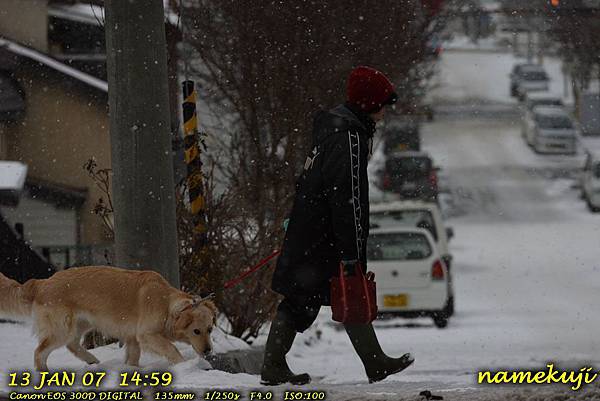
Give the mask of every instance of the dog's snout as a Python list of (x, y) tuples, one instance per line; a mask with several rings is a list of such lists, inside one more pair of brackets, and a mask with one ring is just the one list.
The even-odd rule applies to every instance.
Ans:
[(207, 346), (205, 349), (204, 354), (207, 355), (211, 354), (212, 352), (212, 348), (211, 346)]

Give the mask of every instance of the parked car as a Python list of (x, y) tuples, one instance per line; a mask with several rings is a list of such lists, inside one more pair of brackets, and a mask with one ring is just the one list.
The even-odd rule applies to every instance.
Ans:
[(532, 109), (534, 125), (533, 130), (532, 146), (536, 152), (547, 153), (575, 154), (577, 146), (577, 135), (575, 126), (569, 115), (564, 108), (552, 106), (537, 106)]
[(513, 98), (517, 96), (517, 88), (518, 82), (523, 74), (523, 70), (529, 68), (534, 68), (538, 65), (529, 63), (521, 63), (519, 64), (515, 64), (509, 76), (510, 80), (510, 94)]
[(600, 212), (600, 150), (595, 150), (593, 151), (588, 151), (581, 181), (582, 195), (586, 202), (589, 208), (593, 212)]
[(430, 201), (437, 201), (438, 191), (438, 179), (437, 174), (438, 168), (434, 167), (432, 158), (426, 153), (422, 152), (407, 151), (405, 152), (396, 152), (387, 156), (383, 170), (380, 172), (381, 176), (381, 185), (382, 189), (396, 193), (405, 199), (418, 199)]
[(454, 313), (454, 296), (452, 267), (453, 257), (449, 249), (449, 242), (455, 234), (451, 227), (446, 227), (440, 209), (437, 204), (428, 202), (418, 201), (394, 201), (392, 202), (380, 203), (371, 205), (370, 210), (370, 221), (373, 228), (397, 228), (401, 227), (414, 228), (422, 228), (428, 230), (435, 242), (441, 258), (444, 262), (447, 268), (448, 274), (448, 292), (450, 300), (448, 314), (451, 315)]
[(531, 92), (526, 94), (522, 109), (522, 134), (528, 145), (533, 145), (533, 136), (535, 124), (533, 116), (533, 108), (539, 106), (555, 106), (559, 107), (564, 105), (562, 99), (547, 92)]
[(446, 328), (450, 314), (448, 311), (451, 301), (448, 290), (448, 276), (447, 269), (442, 259), (432, 236), (428, 230), (418, 228), (399, 227), (374, 229), (370, 233), (367, 249), (368, 268), (375, 273), (378, 289), (377, 293), (379, 310), (382, 315), (390, 315), (406, 317), (416, 317), (427, 316), (432, 318), (437, 328)]
[(370, 223), (378, 228), (399, 227), (397, 226), (408, 227), (423, 228), (429, 230), (439, 249), (442, 257), (448, 268), (451, 268), (452, 258), (449, 249), (449, 241), (454, 235), (453, 228), (445, 226), (440, 208), (435, 203), (420, 201), (394, 201), (382, 203), (372, 204), (370, 208)]
[(385, 155), (400, 151), (420, 151), (420, 134), (419, 125), (415, 120), (401, 119), (394, 119), (387, 122), (383, 131), (384, 151)]
[(513, 67), (513, 70), (510, 75), (510, 88), (511, 96), (515, 97), (515, 96), (522, 100), (526, 93), (537, 91), (547, 91), (549, 87), (549, 78), (543, 66), (534, 64), (518, 64)]

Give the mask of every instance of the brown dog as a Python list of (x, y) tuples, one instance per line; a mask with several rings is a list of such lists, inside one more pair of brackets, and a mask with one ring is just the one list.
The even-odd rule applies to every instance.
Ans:
[(172, 342), (179, 341), (190, 344), (199, 355), (212, 351), (210, 334), (215, 322), (217, 310), (213, 303), (185, 293), (172, 287), (160, 274), (150, 271), (128, 270), (104, 266), (73, 268), (58, 272), (46, 280), (31, 280), (22, 285), (0, 274), (0, 313), (11, 316), (33, 316), (34, 330), (40, 342), (34, 354), (35, 369), (42, 371), (47, 370), (47, 358), (52, 351), (65, 345), (75, 356), (89, 364), (99, 363), (97, 359), (80, 345), (82, 335), (91, 329), (96, 329), (108, 336), (120, 339), (126, 346), (126, 364), (138, 366), (142, 348), (164, 357), (172, 364), (185, 360)]

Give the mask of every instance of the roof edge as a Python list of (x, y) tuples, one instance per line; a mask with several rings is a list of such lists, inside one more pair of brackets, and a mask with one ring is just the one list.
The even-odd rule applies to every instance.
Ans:
[(0, 46), (17, 55), (28, 58), (45, 65), (55, 70), (86, 84), (102, 91), (108, 94), (108, 83), (100, 79), (76, 69), (60, 62), (40, 52), (14, 42), (0, 36)]

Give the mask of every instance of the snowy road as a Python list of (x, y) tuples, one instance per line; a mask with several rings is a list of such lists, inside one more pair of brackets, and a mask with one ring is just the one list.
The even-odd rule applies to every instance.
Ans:
[[(412, 351), (416, 358), (415, 366), (380, 386), (403, 395), (407, 388), (459, 389), (474, 386), (476, 369), (521, 368), (543, 368), (548, 360), (577, 368), (586, 365), (600, 365), (600, 339), (594, 335), (600, 327), (596, 307), (600, 285), (600, 261), (599, 257), (600, 217), (591, 215), (572, 187), (575, 168), (581, 165), (581, 157), (539, 156), (526, 147), (520, 136), (518, 122), (511, 118), (483, 119), (446, 119), (424, 126), (424, 148), (432, 153), (448, 178), (454, 197), (457, 216), (449, 221), (457, 233), (451, 247), (455, 257), (454, 274), (456, 286), (457, 312), (446, 330), (436, 330), (426, 318), (409, 328), (403, 320), (382, 322), (377, 326), (386, 350), (393, 354)], [(360, 377), (354, 366), (357, 362), (336, 361), (328, 356), (320, 359), (325, 382), (337, 383)], [(301, 366), (308, 370), (319, 356), (315, 354), (301, 359)]]

